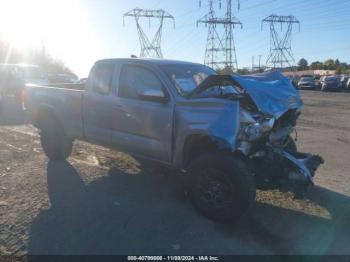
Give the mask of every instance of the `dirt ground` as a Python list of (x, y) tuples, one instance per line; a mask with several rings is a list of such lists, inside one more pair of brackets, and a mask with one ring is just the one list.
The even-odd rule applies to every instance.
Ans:
[(327, 161), (317, 172), (316, 186), (311, 189), (306, 200), (293, 200), (290, 194), (275, 192), (258, 192), (256, 203), (248, 214), (234, 226), (224, 226), (213, 223), (195, 212), (183, 192), (183, 182), (179, 176), (163, 167), (137, 160), (127, 155), (85, 143), (77, 142), (72, 156), (67, 162), (59, 163), (50, 162), (43, 154), (36, 130), (23, 122), (23, 118), (10, 105), (6, 105), (4, 113), (0, 117), (0, 254), (144, 254), (342, 254), (350, 254), (350, 156), (350, 94), (306, 91), (302, 93), (305, 103), (302, 116), (298, 124), (298, 147), (303, 151), (319, 154)]

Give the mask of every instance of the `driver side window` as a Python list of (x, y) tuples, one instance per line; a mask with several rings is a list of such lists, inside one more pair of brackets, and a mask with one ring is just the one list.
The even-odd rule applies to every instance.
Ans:
[(122, 69), (120, 79), (118, 95), (121, 97), (135, 99), (140, 99), (140, 94), (147, 90), (153, 90), (162, 91), (162, 83), (154, 73), (147, 69), (139, 66), (129, 65), (125, 65)]

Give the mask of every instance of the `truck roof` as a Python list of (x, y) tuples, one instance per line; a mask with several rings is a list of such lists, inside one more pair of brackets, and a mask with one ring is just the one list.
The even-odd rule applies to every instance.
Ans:
[(198, 63), (188, 62), (184, 61), (174, 60), (162, 59), (142, 58), (114, 58), (110, 59), (105, 59), (97, 61), (96, 63), (105, 62), (134, 62), (136, 61), (140, 63), (157, 65), (161, 65), (178, 64), (201, 65)]

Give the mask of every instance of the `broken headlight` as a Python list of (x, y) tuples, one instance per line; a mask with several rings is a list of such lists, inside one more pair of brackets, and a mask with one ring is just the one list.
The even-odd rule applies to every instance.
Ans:
[(263, 137), (267, 132), (271, 131), (275, 123), (275, 119), (273, 118), (266, 118), (262, 120), (245, 126), (244, 126), (241, 132), (240, 138), (242, 140), (251, 141), (249, 142), (255, 141)]

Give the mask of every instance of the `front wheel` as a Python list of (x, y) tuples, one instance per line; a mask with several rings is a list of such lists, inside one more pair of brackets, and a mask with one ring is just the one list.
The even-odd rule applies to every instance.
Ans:
[(190, 177), (190, 183), (189, 196), (195, 208), (206, 217), (220, 223), (233, 223), (239, 219), (247, 210), (250, 205), (254, 202), (256, 191), (255, 181), (253, 175), (246, 167), (242, 160), (233, 158), (232, 156), (216, 153), (202, 155), (195, 159), (190, 165), (188, 169)]

